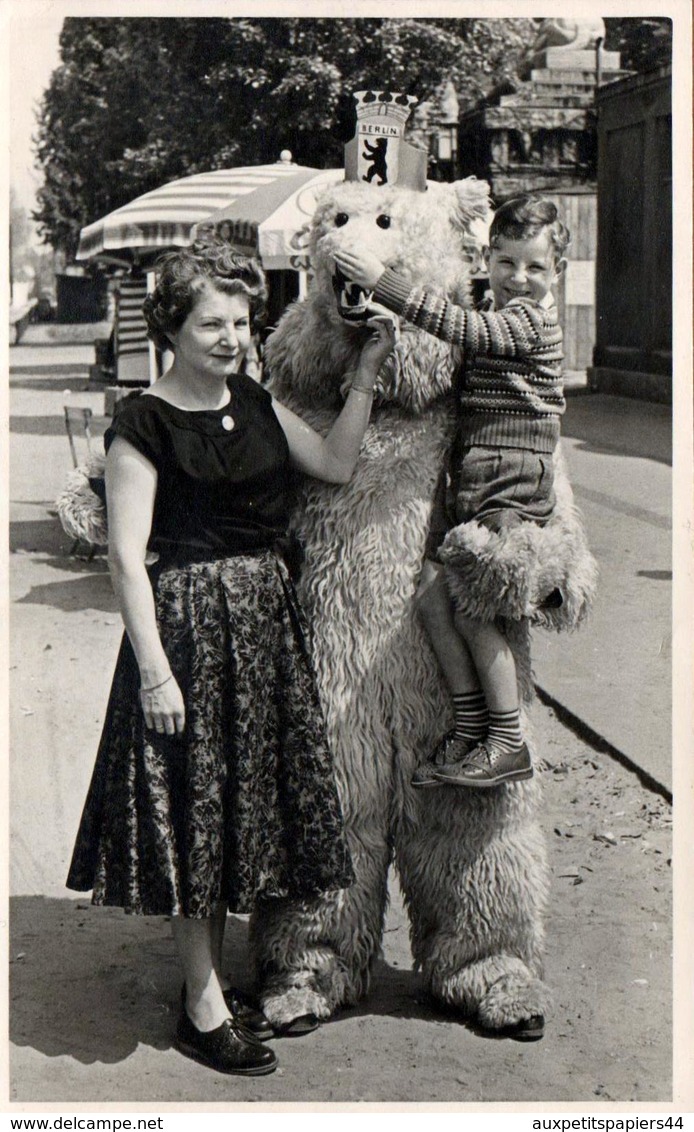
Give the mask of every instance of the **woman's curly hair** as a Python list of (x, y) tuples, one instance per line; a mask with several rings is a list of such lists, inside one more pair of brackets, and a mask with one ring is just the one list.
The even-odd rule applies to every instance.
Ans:
[(255, 259), (236, 253), (224, 240), (208, 238), (194, 242), (191, 246), (167, 253), (158, 260), (156, 266), (157, 283), (154, 291), (147, 296), (142, 307), (149, 336), (158, 348), (164, 350), (171, 349), (170, 333), (178, 331), (192, 310), (198, 295), (207, 281), (218, 291), (229, 294), (242, 293), (248, 297), (252, 333), (256, 332), (263, 324), (266, 313), (267, 285), (264, 273)]

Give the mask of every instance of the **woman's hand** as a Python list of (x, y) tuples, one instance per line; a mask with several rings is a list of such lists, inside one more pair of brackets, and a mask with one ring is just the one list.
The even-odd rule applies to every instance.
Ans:
[(286, 436), (294, 465), (302, 472), (332, 483), (347, 483), (353, 474), (372, 407), (372, 393), (380, 367), (395, 345), (397, 337), (397, 318), (383, 308), (384, 312), (369, 320), (370, 334), (362, 349), (359, 363), (347, 393), (346, 402), (328, 434), (324, 437), (317, 433), (303, 420), (280, 403), (274, 402), (275, 412)]
[(372, 304), (370, 309), (375, 312), (368, 320), (366, 324), (372, 332), (363, 347), (361, 353), (357, 373), (357, 382), (359, 386), (374, 385), (376, 381), (380, 368), (397, 343), (399, 334), (399, 326), (397, 316), (383, 308), (378, 308), (376, 304)]
[(146, 726), (160, 734), (174, 735), (183, 733), (185, 725), (185, 710), (183, 697), (175, 677), (172, 675), (160, 685), (150, 690), (140, 689), (140, 700), (145, 720)]

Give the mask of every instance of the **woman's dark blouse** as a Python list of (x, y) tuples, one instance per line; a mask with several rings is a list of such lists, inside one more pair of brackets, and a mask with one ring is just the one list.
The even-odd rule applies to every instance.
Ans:
[[(230, 403), (219, 410), (183, 411), (154, 395), (143, 394), (124, 402), (104, 437), (107, 453), (116, 435), (125, 439), (149, 460), (157, 470), (158, 479), (149, 549), (157, 552), (163, 560), (253, 553), (269, 547), (286, 535), (289, 517), (291, 478), (287, 440), (273, 409), (271, 395), (249, 376), (234, 373), (229, 379)], [(233, 422), (233, 428), (224, 427), (224, 420)]]

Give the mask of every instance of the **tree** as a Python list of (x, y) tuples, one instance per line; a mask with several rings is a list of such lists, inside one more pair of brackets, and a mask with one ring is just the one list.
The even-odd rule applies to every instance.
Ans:
[(462, 101), (470, 101), (513, 70), (516, 60), (532, 39), (533, 23), (526, 19), (334, 19), (110, 18), (66, 18), (60, 38), (62, 64), (54, 71), (40, 109), (37, 154), (45, 179), (35, 216), (45, 240), (73, 255), (81, 227), (137, 196), (174, 178), (209, 169), (275, 161), (286, 147), (300, 164), (327, 167), (341, 164), (343, 143), (354, 134), (354, 90), (387, 86), (435, 103), (447, 79), (453, 79)]
[(662, 64), (670, 63), (672, 48), (672, 19), (665, 17), (605, 17), (606, 33), (605, 44), (606, 50), (619, 51), (621, 55), (621, 66), (627, 70), (645, 71)]

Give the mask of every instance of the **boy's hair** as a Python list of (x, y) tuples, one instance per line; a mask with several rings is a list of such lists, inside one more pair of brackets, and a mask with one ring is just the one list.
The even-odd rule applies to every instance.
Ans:
[(545, 228), (549, 228), (556, 260), (561, 259), (571, 242), (570, 232), (560, 219), (555, 205), (548, 199), (535, 194), (525, 194), (508, 200), (496, 210), (489, 231), (489, 243), (492, 248), (497, 246), (499, 236), (517, 240), (532, 238)]

